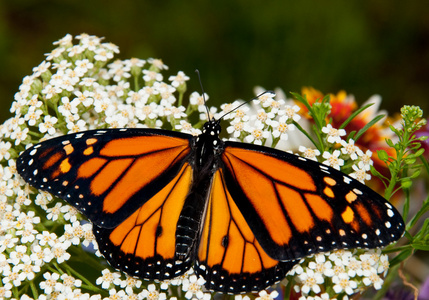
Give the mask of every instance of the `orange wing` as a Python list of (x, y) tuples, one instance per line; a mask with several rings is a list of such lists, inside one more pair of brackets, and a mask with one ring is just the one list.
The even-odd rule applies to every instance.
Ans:
[(133, 276), (151, 280), (157, 279), (161, 280), (174, 278), (186, 272), (194, 262), (193, 256), (189, 256), (181, 261), (176, 255), (176, 228), (192, 179), (192, 169), (186, 162), (174, 179), (169, 182), (166, 186), (115, 228), (107, 229), (94, 225), (94, 231), (100, 251), (114, 268), (121, 270)]
[(273, 149), (238, 143), (227, 142), (222, 158), (226, 186), (235, 204), (246, 220), (256, 239), (269, 256), (274, 259), (283, 261), (296, 259), (315, 253), (344, 248), (370, 248), (383, 247), (396, 240), (403, 234), (404, 224), (401, 215), (381, 196), (356, 180), (332, 168), (298, 156)]
[(222, 170), (218, 170), (214, 176), (198, 251), (197, 267), (196, 271), (206, 279), (206, 288), (213, 290), (220, 291), (224, 293), (238, 293), (254, 291), (258, 291), (283, 279), (285, 275), (293, 266), (296, 262), (280, 262), (271, 258), (263, 249), (255, 237), (246, 220), (232, 198), (226, 186)]
[(107, 129), (90, 131), (55, 138), (36, 145), (25, 151), (18, 159), (17, 166), (21, 176), (28, 182), (35, 187), (52, 193), (69, 202), (87, 216), (94, 224), (109, 228), (114, 227), (122, 222), (147, 201), (160, 191), (170, 181), (175, 178), (190, 155), (191, 149), (189, 144), (192, 136), (168, 131), (144, 129)]

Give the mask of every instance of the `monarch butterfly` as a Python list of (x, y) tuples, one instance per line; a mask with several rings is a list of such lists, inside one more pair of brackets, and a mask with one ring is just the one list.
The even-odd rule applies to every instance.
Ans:
[(150, 280), (162, 280), (171, 279), (183, 274), (193, 266), (197, 275), (204, 276), (206, 289), (228, 293), (240, 293), (261, 290), (281, 280), (300, 258), (316, 253), (345, 248), (373, 248), (385, 246), (401, 237), (404, 231), (404, 223), (398, 211), (382, 197), (361, 183), (337, 170), (317, 162), (272, 148), (220, 139), (220, 120), (209, 119), (199, 136), (159, 129), (113, 129), (93, 130), (57, 137), (32, 146), (19, 156), (17, 166), (19, 174), (34, 187), (51, 193), (65, 200), (82, 212), (93, 224), (93, 231), (101, 252), (113, 267), (134, 276)]

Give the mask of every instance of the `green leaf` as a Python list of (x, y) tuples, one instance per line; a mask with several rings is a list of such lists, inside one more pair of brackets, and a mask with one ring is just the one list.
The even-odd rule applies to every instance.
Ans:
[(375, 167), (371, 166), (370, 170), (372, 175), (377, 177), (381, 179), (387, 179), (386, 177), (379, 172), (377, 171)]
[[(412, 173), (409, 177), (410, 179), (414, 179), (418, 177), (421, 173), (421, 171), (422, 170), (418, 169), (416, 171)], [(420, 164), (419, 166), (421, 166)]]
[(391, 125), (389, 125), (390, 130), (396, 134), (397, 136), (401, 136), (402, 135), (402, 131), (398, 130), (398, 129)]
[(311, 109), (311, 107), (307, 99), (306, 100), (306, 96), (302, 97), (300, 94), (293, 92), (290, 93), (295, 97), (295, 99), (305, 105), (308, 110), (310, 111)]
[(384, 150), (377, 150), (377, 154), (379, 159), (385, 162), (389, 159), (389, 157), (386, 151)]
[(387, 139), (385, 140), (388, 146), (393, 148), (394, 146), (394, 144), (391, 139)]
[(414, 155), (417, 157), (422, 156), (425, 151), (425, 149), (423, 148), (421, 148), (415, 152)]
[(401, 188), (403, 189), (407, 189), (411, 188), (412, 184), (412, 181), (407, 178), (404, 178), (401, 182)]
[(390, 267), (392, 267), (400, 263), (408, 258), (413, 253), (413, 249), (411, 247), (402, 251), (395, 257), (390, 261)]
[(413, 241), (414, 237), (410, 234), (408, 230), (406, 230), (404, 234), (404, 237), (408, 239), (409, 241)]
[[(405, 221), (408, 217), (408, 215), (410, 207), (410, 190), (408, 189), (403, 189), (404, 194), (405, 198), (405, 200), (403, 206), (403, 211), (402, 216)], [(406, 237), (413, 241), (413, 236), (410, 235), (408, 238), (408, 236)], [(406, 233), (409, 234), (408, 230)], [(392, 192), (395, 193), (396, 191)]]
[(404, 159), (405, 164), (410, 165), (414, 164), (416, 161), (416, 159), (412, 157), (406, 157), (408, 158)]
[(326, 118), (330, 112), (331, 108), (331, 106), (329, 102), (329, 95), (328, 95), (323, 98), (321, 102), (316, 102), (313, 104), (311, 112), (316, 125), (318, 126), (319, 130), (326, 125)]
[(356, 131), (351, 131), (347, 137), (346, 140), (347, 141), (351, 139), (354, 139), (354, 135), (356, 134)]
[(388, 163), (388, 168), (392, 175), (393, 174), (398, 172), (396, 172), (397, 166), (397, 161), (393, 160), (389, 165)]
[(415, 243), (417, 244), (411, 244), (411, 245), (414, 249), (426, 251), (429, 251), (429, 245), (425, 244), (419, 244)]
[(419, 240), (424, 240), (428, 238), (427, 235), (427, 233), (429, 229), (429, 219), (425, 219), (422, 226), (420, 230), (415, 236), (414, 239), (415, 237), (414, 241)]
[(340, 125), (339, 129), (343, 129), (359, 114), (371, 106), (375, 104), (373, 103), (371, 103), (364, 106), (357, 110), (351, 115)]
[(373, 125), (383, 118), (384, 118), (385, 115), (379, 115), (373, 119), (368, 123), (356, 134), (355, 138), (355, 142)]
[(304, 134), (313, 144), (320, 152), (320, 145), (318, 145), (315, 141), (310, 135), (301, 125), (294, 121), (292, 123), (294, 124), (296, 128)]
[(427, 174), (428, 173), (429, 175), (429, 163), (427, 159), (422, 155), (419, 156), (421, 157), (419, 157), (422, 163), (425, 168)]

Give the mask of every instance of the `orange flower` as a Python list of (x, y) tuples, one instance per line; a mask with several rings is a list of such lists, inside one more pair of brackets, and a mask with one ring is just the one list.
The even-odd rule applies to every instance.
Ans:
[[(340, 124), (348, 118), (357, 108), (357, 104), (353, 96), (347, 94), (345, 91), (341, 90), (336, 94), (329, 94), (330, 98), (331, 110), (329, 117), (335, 116), (335, 122)], [(303, 87), (302, 90), (302, 95), (306, 97), (310, 105), (313, 105), (318, 99), (323, 99), (325, 95), (319, 91), (311, 87)], [(307, 108), (301, 103), (297, 105), (299, 105), (302, 111), (305, 115), (307, 112)]]
[[(390, 119), (385, 117), (368, 129), (356, 142), (360, 149), (365, 152), (369, 150), (374, 154), (372, 158), (374, 162), (374, 166), (378, 171), (384, 175), (388, 175), (388, 170), (385, 164), (379, 160), (376, 154), (377, 150), (385, 150), (389, 155), (394, 156), (396, 152), (385, 143), (386, 137), (394, 141), (395, 137), (388, 125), (394, 123), (396, 119)], [(331, 111), (328, 116), (326, 121), (332, 124), (333, 128), (339, 128), (343, 123), (348, 118), (359, 108), (353, 95), (349, 95), (344, 91), (340, 91), (336, 94), (329, 94), (330, 98)], [(372, 103), (374, 104), (358, 115), (344, 128), (348, 134), (354, 131), (358, 132), (367, 124), (377, 116), (381, 114), (387, 115), (387, 112), (378, 110), (381, 102), (381, 97), (376, 95), (367, 100), (362, 106)], [(304, 87), (301, 94), (306, 98), (311, 106), (317, 101), (322, 99), (325, 95), (319, 91), (311, 87)], [(302, 103), (297, 103), (300, 107), (305, 117), (310, 118), (307, 113), (307, 109)]]

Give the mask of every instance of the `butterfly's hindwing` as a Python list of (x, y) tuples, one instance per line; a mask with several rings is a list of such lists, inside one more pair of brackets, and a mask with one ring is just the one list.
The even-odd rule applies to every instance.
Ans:
[(260, 290), (281, 280), (296, 262), (280, 262), (271, 258), (262, 248), (256, 239), (247, 222), (235, 204), (228, 190), (221, 169), (214, 174), (205, 220), (199, 244), (196, 272), (206, 278), (206, 288), (227, 293), (240, 293)]
[(176, 254), (177, 237), (176, 233), (177, 225), (192, 179), (192, 170), (189, 164), (185, 164), (175, 178), (168, 183), (163, 189), (145, 203), (123, 222), (113, 229), (107, 229), (94, 225), (94, 232), (100, 251), (114, 268), (121, 270), (131, 275), (152, 280), (160, 280), (171, 279), (185, 273), (195, 261), (191, 255), (179, 259)]

